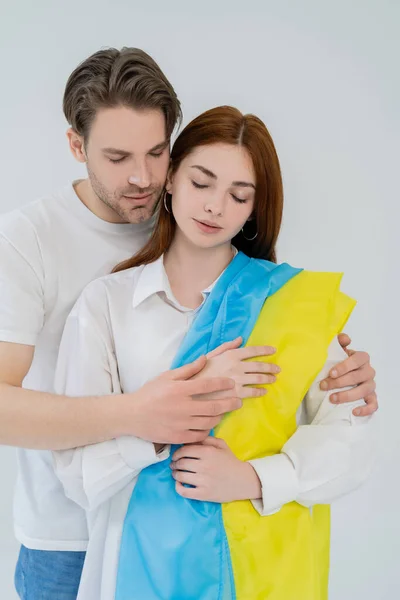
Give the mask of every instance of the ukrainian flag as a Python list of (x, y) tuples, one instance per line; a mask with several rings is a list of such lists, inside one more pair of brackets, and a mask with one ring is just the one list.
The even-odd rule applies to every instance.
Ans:
[[(317, 505), (312, 511), (294, 502), (286, 505), (275, 514), (262, 518), (249, 501), (220, 504), (185, 499), (177, 494), (168, 459), (142, 471), (135, 486), (127, 512), (122, 535), (115, 600), (325, 600), (327, 596), (329, 557), (329, 508)], [(282, 368), (281, 374), (266, 396), (245, 401), (243, 407), (227, 416), (214, 433), (226, 442), (239, 459), (248, 460), (278, 453), (296, 429), (296, 412), (307, 391), (326, 360), (328, 345), (350, 315), (355, 302), (339, 291), (341, 275), (332, 273), (313, 273), (248, 257), (239, 252), (219, 279), (187, 335), (174, 361), (173, 367), (181, 366), (241, 335), (246, 345), (272, 345), (279, 349), (274, 359)]]

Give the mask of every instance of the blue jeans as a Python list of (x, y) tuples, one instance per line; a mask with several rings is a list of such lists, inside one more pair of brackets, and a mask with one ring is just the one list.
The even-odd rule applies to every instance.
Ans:
[(64, 551), (48, 551), (34, 550), (21, 546), (15, 573), (15, 587), (21, 600), (76, 600), (86, 552)]

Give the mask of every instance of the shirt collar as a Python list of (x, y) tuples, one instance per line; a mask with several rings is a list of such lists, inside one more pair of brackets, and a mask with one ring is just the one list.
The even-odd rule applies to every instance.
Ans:
[[(134, 309), (147, 299), (156, 294), (161, 294), (167, 301), (183, 311), (189, 311), (193, 310), (180, 306), (173, 294), (164, 267), (162, 256), (155, 261), (144, 266), (139, 276), (133, 295), (132, 305)], [(221, 274), (214, 282), (201, 292), (205, 300), (211, 292)], [(234, 257), (238, 253), (234, 247)]]
[(155, 294), (162, 292), (166, 292), (168, 287), (170, 288), (163, 264), (163, 256), (155, 261), (144, 266), (139, 276), (133, 295), (133, 299), (132, 306), (135, 308), (145, 300)]

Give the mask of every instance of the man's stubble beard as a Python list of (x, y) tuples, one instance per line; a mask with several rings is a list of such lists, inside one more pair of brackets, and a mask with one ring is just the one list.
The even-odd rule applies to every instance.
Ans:
[[(93, 192), (100, 201), (117, 214), (123, 221), (125, 223), (139, 224), (151, 219), (157, 210), (159, 205), (160, 198), (162, 194), (163, 190), (159, 189), (154, 190), (154, 194), (157, 198), (157, 199), (152, 206), (141, 206), (139, 205), (132, 207), (126, 209), (120, 206), (118, 201), (120, 197), (115, 193), (110, 193), (108, 189), (104, 186), (96, 176), (94, 172), (90, 168), (88, 163), (87, 168), (88, 175)], [(135, 190), (125, 190), (126, 192), (131, 194), (135, 193)], [(136, 189), (136, 193), (145, 193), (143, 192), (138, 192)]]

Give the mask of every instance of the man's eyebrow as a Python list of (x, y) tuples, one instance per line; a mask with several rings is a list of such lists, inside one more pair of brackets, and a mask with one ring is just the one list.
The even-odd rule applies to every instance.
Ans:
[[(192, 165), (191, 168), (195, 168), (198, 169), (206, 175), (214, 179), (217, 179), (217, 175), (208, 169), (200, 165)], [(253, 183), (249, 182), (239, 181), (234, 181), (233, 180), (232, 185), (238, 187), (250, 187), (254, 189), (256, 189), (256, 187)]]
[(214, 179), (217, 179), (217, 177), (213, 172), (206, 168), (200, 165), (192, 165), (191, 168), (195, 168), (199, 170), (205, 174), (206, 175)]
[(155, 146), (150, 150), (149, 149), (149, 153), (153, 153), (158, 151), (163, 150), (168, 146), (169, 146), (169, 139), (168, 139), (161, 142)]
[(118, 155), (130, 156), (132, 154), (129, 152), (124, 150), (111, 147), (101, 149), (104, 150), (102, 151), (109, 154)]
[[(104, 153), (115, 155), (131, 156), (133, 154), (130, 152), (125, 150), (112, 147), (107, 147), (102, 149)], [(148, 153), (151, 153), (159, 151), (165, 148), (169, 145), (169, 140), (164, 140), (149, 150)]]

